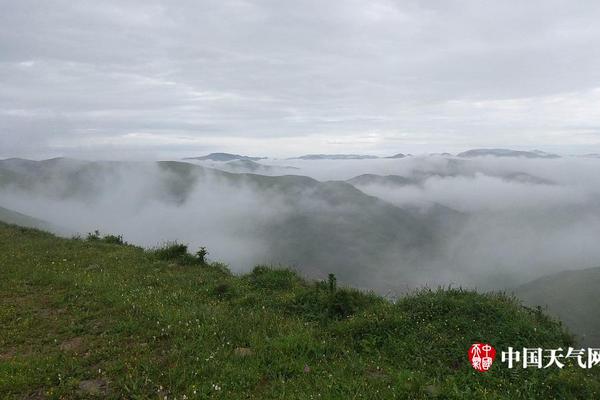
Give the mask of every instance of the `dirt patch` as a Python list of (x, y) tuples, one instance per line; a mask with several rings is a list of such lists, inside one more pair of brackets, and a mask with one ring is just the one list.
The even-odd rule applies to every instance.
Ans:
[(7, 360), (14, 358), (16, 355), (17, 354), (15, 349), (13, 348), (9, 348), (11, 349), (7, 349), (1, 353), (0, 354), (0, 361)]
[(99, 379), (92, 380), (84, 380), (79, 383), (79, 388), (83, 393), (93, 395), (102, 395), (107, 393), (108, 389), (108, 385), (106, 381)]
[(35, 391), (30, 393), (23, 398), (26, 400), (43, 400), (47, 399), (44, 389), (39, 389)]
[(235, 348), (234, 353), (236, 356), (241, 357), (245, 357), (252, 356), (254, 353), (252, 349), (245, 347), (237, 347), (239, 348)]
[(62, 342), (59, 346), (60, 350), (70, 352), (80, 352), (83, 348), (84, 343), (83, 342), (83, 338), (79, 337), (75, 337)]

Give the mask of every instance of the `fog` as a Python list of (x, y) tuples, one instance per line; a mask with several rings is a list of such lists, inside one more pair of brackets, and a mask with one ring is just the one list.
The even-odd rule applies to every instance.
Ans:
[[(26, 183), (17, 179), (0, 186), (0, 206), (44, 220), (54, 225), (58, 232), (84, 235), (97, 229), (104, 233), (122, 234), (127, 242), (153, 248), (171, 240), (189, 244), (191, 249), (206, 245), (210, 259), (228, 263), (233, 272), (242, 273), (261, 263), (290, 265), (307, 276), (320, 278), (332, 271), (339, 273), (344, 283), (383, 292), (398, 292), (421, 286), (458, 285), (488, 289), (509, 289), (534, 278), (557, 271), (600, 266), (600, 164), (600, 160), (569, 157), (548, 160), (486, 157), (470, 160), (437, 156), (419, 156), (400, 159), (351, 160), (261, 160), (261, 164), (272, 167), (270, 175), (294, 173), (319, 180), (277, 176), (269, 178), (255, 175), (225, 174), (214, 169), (198, 168), (190, 173), (165, 168), (155, 163), (90, 163), (61, 159), (38, 170), (4, 162), (0, 168), (28, 177)], [(351, 181), (363, 194), (353, 191), (349, 185), (331, 185), (323, 182), (347, 180), (364, 174), (397, 175), (410, 180), (406, 185), (369, 177), (362, 181)], [(210, 163), (211, 168), (227, 167), (224, 163)], [(371, 221), (371, 214), (382, 219)]]

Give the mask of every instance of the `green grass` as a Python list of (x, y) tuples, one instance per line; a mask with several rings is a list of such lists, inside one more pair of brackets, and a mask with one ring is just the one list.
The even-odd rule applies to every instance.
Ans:
[(174, 254), (175, 261), (130, 245), (94, 240), (63, 239), (39, 231), (0, 224), (0, 399), (44, 398), (85, 399), (91, 398), (170, 399), (346, 399), (425, 398), (464, 399), (599, 398), (600, 386), (597, 369), (583, 370), (569, 365), (562, 370), (508, 369), (497, 359), (491, 371), (482, 375), (469, 367), (466, 351), (473, 342), (487, 341), (500, 350), (508, 347), (567, 347), (571, 340), (559, 324), (538, 311), (523, 308), (517, 301), (499, 294), (482, 294), (460, 290), (424, 290), (393, 304), (377, 296), (322, 283), (306, 282), (291, 271), (259, 267), (245, 276), (232, 276), (222, 264), (186, 265), (176, 262), (182, 253)]

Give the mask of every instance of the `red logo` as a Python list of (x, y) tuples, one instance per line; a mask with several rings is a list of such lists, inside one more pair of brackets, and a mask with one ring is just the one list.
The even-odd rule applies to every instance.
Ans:
[(480, 372), (484, 372), (488, 371), (491, 367), (495, 358), (496, 354), (496, 350), (489, 344), (485, 343), (474, 343), (470, 348), (468, 354), (469, 360), (471, 364), (474, 369)]

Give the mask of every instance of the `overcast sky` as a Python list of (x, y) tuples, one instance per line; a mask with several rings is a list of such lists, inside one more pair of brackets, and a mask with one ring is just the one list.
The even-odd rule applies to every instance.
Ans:
[(310, 152), (390, 154), (398, 152), (455, 151), (475, 147), (537, 148), (566, 152), (600, 152), (600, 1), (392, 1), (376, 0), (362, 1), (124, 0), (0, 0), (0, 157), (20, 156), (35, 158), (70, 156), (94, 158), (172, 158), (223, 150), (255, 155), (292, 156)]

